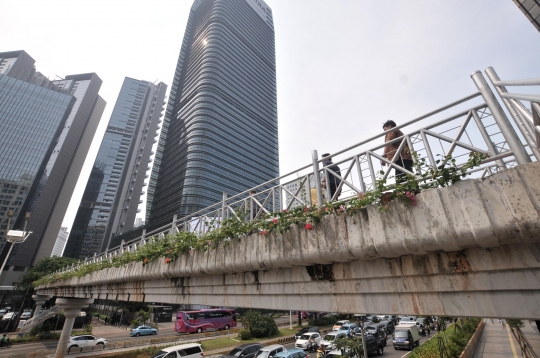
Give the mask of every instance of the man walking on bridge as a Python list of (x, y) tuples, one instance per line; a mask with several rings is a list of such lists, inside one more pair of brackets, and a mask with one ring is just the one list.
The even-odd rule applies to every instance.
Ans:
[[(395, 164), (407, 170), (408, 171), (412, 172), (413, 162), (411, 153), (409, 148), (407, 144), (405, 144), (401, 151), (400, 156), (396, 161)], [(390, 132), (385, 136), (385, 142), (388, 142), (400, 137), (403, 137), (404, 135), (400, 130), (389, 131), (397, 126), (395, 122), (391, 120), (389, 120), (383, 124), (383, 129)], [(384, 152), (383, 157), (390, 161), (392, 161), (401, 143), (397, 142), (384, 147)], [(404, 182), (406, 173), (396, 168), (395, 171), (395, 177), (396, 183)], [(381, 165), (385, 166), (387, 163), (381, 160)]]

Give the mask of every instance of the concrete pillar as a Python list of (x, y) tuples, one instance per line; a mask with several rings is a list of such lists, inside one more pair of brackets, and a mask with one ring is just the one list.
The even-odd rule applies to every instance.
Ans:
[(34, 316), (40, 313), (40, 310), (44, 303), (48, 301), (48, 300), (52, 298), (52, 296), (48, 295), (33, 295), (32, 298), (36, 303), (36, 307), (34, 312)]
[(76, 317), (80, 314), (81, 310), (89, 306), (95, 300), (92, 298), (58, 298), (55, 303), (62, 308), (64, 315), (66, 319), (63, 328), (58, 344), (56, 353), (55, 358), (64, 358), (65, 354), (67, 350), (67, 346), (73, 329), (73, 325)]

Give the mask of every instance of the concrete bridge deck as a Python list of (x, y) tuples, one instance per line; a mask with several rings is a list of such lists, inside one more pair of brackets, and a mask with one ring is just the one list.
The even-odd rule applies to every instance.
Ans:
[(540, 163), (536, 162), (500, 172), (484, 179), (465, 180), (447, 188), (427, 190), (418, 195), (418, 206), (408, 207), (398, 202), (392, 202), (388, 210), (382, 213), (375, 207), (368, 207), (352, 216), (340, 215), (328, 216), (310, 232), (296, 225), (283, 234), (253, 235), (206, 252), (191, 252), (166, 265), (162, 260), (145, 265), (133, 263), (121, 268), (110, 268), (82, 277), (37, 287), (38, 294), (63, 297), (104, 298), (131, 301), (159, 302), (342, 312), (383, 312), (388, 313), (540, 319)]

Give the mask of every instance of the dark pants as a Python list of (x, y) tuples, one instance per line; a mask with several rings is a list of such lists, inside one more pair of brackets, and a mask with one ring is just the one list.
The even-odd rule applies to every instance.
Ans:
[[(401, 159), (401, 158), (397, 160), (395, 164), (407, 170), (408, 171), (412, 172), (413, 165), (413, 161), (408, 159)], [(396, 168), (395, 173), (396, 183), (400, 183), (405, 181), (406, 179), (406, 173), (405, 173), (400, 170)]]
[[(336, 192), (337, 188), (339, 185), (339, 183), (335, 183), (331, 182), (329, 186), (330, 193), (330, 197), (328, 201), (332, 200), (333, 197)], [(340, 194), (341, 194), (341, 190), (340, 190), (336, 198), (337, 199), (338, 199)]]

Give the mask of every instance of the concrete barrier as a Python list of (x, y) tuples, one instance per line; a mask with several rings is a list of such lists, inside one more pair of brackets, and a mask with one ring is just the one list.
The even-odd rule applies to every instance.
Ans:
[(480, 339), (482, 335), (484, 327), (484, 323), (482, 319), (477, 327), (476, 331), (475, 332), (467, 344), (465, 348), (459, 357), (460, 358), (472, 358), (474, 355), (475, 350)]
[(94, 350), (94, 346), (89, 346), (85, 347), (82, 347), (81, 352), (81, 353), (85, 353), (92, 352)]

